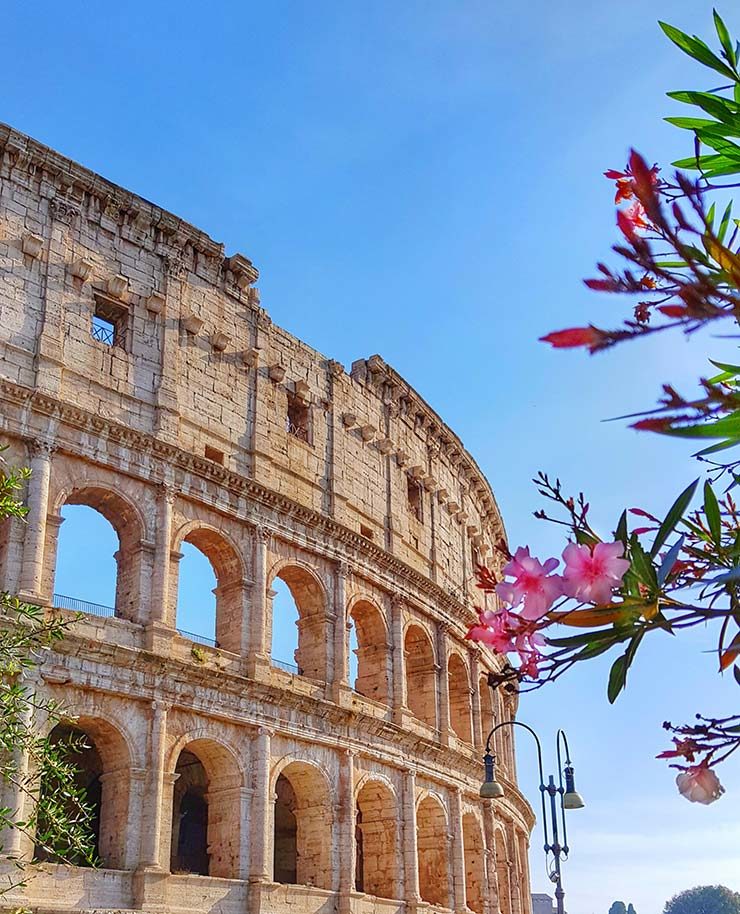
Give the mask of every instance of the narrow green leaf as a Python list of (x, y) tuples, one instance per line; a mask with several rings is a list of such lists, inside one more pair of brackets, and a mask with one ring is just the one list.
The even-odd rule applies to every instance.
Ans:
[(624, 654), (617, 658), (612, 665), (609, 676), (607, 691), (607, 696), (610, 704), (613, 704), (618, 696), (625, 686), (626, 682), (627, 667), (627, 656)]
[(666, 429), (663, 433), (675, 437), (698, 438), (740, 438), (740, 412), (736, 412), (712, 422), (702, 422), (692, 425)]
[[(712, 202), (706, 216), (709, 227), (713, 233), (716, 202)], [(706, 250), (706, 242), (704, 242), (705, 248)]]
[(682, 117), (667, 117), (663, 119), (668, 123), (683, 129), (692, 130), (715, 126), (717, 121), (702, 118)]
[(698, 478), (688, 486), (678, 497), (668, 512), (657, 533), (650, 553), (653, 558), (656, 556), (670, 534), (687, 509), (692, 499), (699, 481)]
[(710, 483), (708, 479), (704, 485), (704, 512), (714, 544), (719, 545), (721, 541), (721, 516), (718, 501)]
[(733, 667), (733, 671), (734, 677), (738, 685), (740, 685), (740, 668), (737, 664)]
[(708, 155), (693, 156), (677, 160), (671, 163), (675, 167), (680, 169), (695, 170), (715, 170), (731, 165), (723, 156), (714, 154), (706, 154)]
[(717, 120), (734, 126), (737, 122), (738, 104), (733, 100), (707, 92), (701, 92), (690, 90), (682, 90), (667, 93), (668, 97), (680, 102), (698, 107)]
[(709, 359), (709, 362), (718, 368), (725, 372), (731, 373), (734, 375), (740, 374), (740, 366)]
[(659, 25), (669, 39), (688, 55), (710, 68), (731, 79), (735, 78), (731, 68), (712, 52), (703, 41), (693, 38), (680, 30), (661, 21)]
[(727, 232), (731, 218), (732, 206), (732, 201), (730, 201), (725, 210), (719, 227), (718, 236), (718, 241), (723, 242)]
[(643, 548), (636, 535), (633, 534), (630, 540), (630, 549), (631, 569), (637, 578), (639, 582), (649, 589), (653, 594), (658, 588), (658, 582), (655, 568), (649, 556)]
[(740, 444), (740, 439), (734, 439), (720, 442), (716, 444), (706, 447), (692, 456), (705, 456), (734, 447)]
[(627, 518), (627, 513), (626, 510), (622, 512), (615, 531), (615, 540), (621, 541), (626, 547), (628, 541)]
[(709, 129), (696, 130), (696, 136), (707, 146), (713, 149), (730, 162), (736, 162), (740, 164), (740, 146), (717, 131)]
[(725, 24), (716, 9), (713, 9), (713, 16), (715, 27), (720, 43), (730, 64), (736, 68), (737, 60), (731, 37)]
[(684, 543), (684, 538), (682, 535), (675, 544), (671, 548), (666, 555), (657, 573), (658, 586), (663, 587), (679, 555)]

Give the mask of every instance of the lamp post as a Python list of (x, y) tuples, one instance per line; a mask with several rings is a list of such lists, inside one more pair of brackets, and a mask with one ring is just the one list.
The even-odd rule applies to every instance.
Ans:
[[(558, 914), (564, 914), (564, 891), (562, 886), (561, 861), (567, 860), (569, 851), (567, 836), (565, 810), (583, 808), (585, 803), (575, 788), (574, 770), (571, 761), (567, 737), (563, 730), (559, 729), (556, 736), (558, 779), (557, 786), (553, 774), (549, 776), (546, 784), (544, 774), (541, 743), (535, 731), (525, 723), (510, 719), (494, 726), (487, 737), (484, 757), (485, 779), (480, 789), (480, 797), (487, 799), (496, 799), (504, 796), (504, 788), (495, 778), (495, 756), (491, 752), (491, 740), (496, 731), (505, 726), (521, 727), (531, 734), (536, 742), (539, 771), (545, 858), (549, 878), (555, 885), (556, 909)], [(563, 765), (561, 753), (561, 741), (565, 751), (565, 764)], [(546, 799), (549, 795), (549, 819)], [(562, 845), (560, 841), (560, 827), (562, 831)]]

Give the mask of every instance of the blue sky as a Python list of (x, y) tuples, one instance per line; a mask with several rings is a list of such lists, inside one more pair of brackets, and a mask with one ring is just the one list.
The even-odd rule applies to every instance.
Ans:
[[(258, 264), (263, 302), (276, 322), (344, 364), (377, 351), (415, 386), (460, 435), (492, 481), (511, 539), (548, 555), (562, 549), (557, 533), (531, 518), (539, 500), (528, 481), (540, 466), (589, 493), (596, 517), (608, 531), (625, 503), (663, 510), (696, 471), (686, 458), (691, 449), (600, 421), (652, 403), (662, 379), (685, 385), (703, 370), (705, 354), (728, 355), (727, 344), (706, 338), (654, 340), (597, 357), (551, 352), (535, 340), (548, 330), (588, 322), (617, 323), (620, 302), (590, 293), (580, 285), (615, 238), (611, 187), (600, 172), (623, 165), (630, 144), (664, 164), (689, 149), (687, 137), (660, 121), (674, 106), (662, 94), (668, 89), (709, 87), (699, 70), (670, 46), (656, 27), (659, 18), (707, 35), (712, 8), (695, 0), (507, 4), (461, 0), (322, 2), (256, 2), (86, 4), (41, 2), (7, 5), (0, 45), (6, 76), (0, 118), (193, 222)], [(699, 809), (678, 798), (668, 769), (652, 758), (665, 742), (659, 723), (705, 710), (728, 714), (737, 708), (737, 687), (715, 676), (705, 634), (680, 642), (667, 637), (643, 651), (626, 695), (611, 709), (604, 698), (606, 662), (577, 670), (568, 681), (524, 699), (520, 715), (552, 740), (558, 725), (569, 731), (586, 809), (571, 816), (572, 858), (565, 867), (569, 914), (605, 914), (615, 897), (634, 902), (639, 914), (658, 914), (670, 894), (698, 883), (722, 882), (740, 890), (736, 813), (740, 763), (725, 766), (728, 795), (714, 806)], [(524, 790), (536, 800), (531, 750), (520, 740), (520, 777)], [(532, 853), (533, 889), (547, 891), (540, 852)]]

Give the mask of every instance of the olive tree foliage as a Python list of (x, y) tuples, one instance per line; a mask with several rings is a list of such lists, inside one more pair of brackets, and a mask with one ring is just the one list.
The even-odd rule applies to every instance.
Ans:
[(666, 903), (663, 914), (740, 914), (740, 893), (735, 892), (726, 887), (718, 885), (714, 886), (699, 886), (682, 892), (676, 895)]
[(627, 914), (627, 907), (623, 901), (615, 901), (611, 906), (609, 910), (608, 914)]
[[(0, 879), (0, 896), (26, 882), (30, 873), (28, 854), (21, 853), (20, 846), (35, 847), (34, 855), (50, 860), (91, 865), (95, 862), (91, 823), (92, 811), (77, 780), (78, 772), (71, 759), (79, 746), (73, 740), (55, 741), (46, 736), (56, 723), (70, 720), (60, 705), (42, 693), (36, 686), (36, 674), (46, 652), (62, 639), (70, 622), (46, 614), (42, 608), (25, 603), (7, 592), (0, 592), (0, 786), (3, 798), (0, 802), (0, 854), (13, 864)], [(27, 511), (21, 500), (22, 491), (31, 474), (27, 468), (8, 468), (0, 448), (0, 524), (10, 523), (12, 518), (23, 519)]]

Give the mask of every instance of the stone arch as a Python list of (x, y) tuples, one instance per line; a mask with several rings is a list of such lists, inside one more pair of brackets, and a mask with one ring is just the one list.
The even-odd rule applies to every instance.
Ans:
[(450, 721), (450, 726), (455, 733), (463, 742), (472, 743), (472, 720), (471, 693), (468, 669), (467, 665), (459, 653), (453, 651), (449, 656), (447, 666)]
[(170, 751), (168, 769), (172, 774), (172, 808), (169, 862), (172, 872), (193, 872), (223, 878), (240, 878), (240, 850), (243, 839), (242, 802), (243, 772), (236, 753), (223, 742), (212, 738), (206, 731), (200, 730), (181, 736)]
[(286, 758), (273, 770), (274, 817), (273, 822), (273, 881), (281, 883), (314, 886), (330, 890), (332, 883), (331, 853), (332, 843), (332, 811), (328, 780), (324, 771), (314, 763)]
[(464, 852), (466, 896), (467, 907), (478, 914), (483, 914), (485, 891), (485, 856), (483, 834), (479, 818), (472, 811), (468, 811), (463, 814), (462, 821), (462, 836)]
[(451, 907), (448, 829), (447, 818), (443, 802), (435, 794), (424, 793), (417, 804), (417, 837), (419, 889), (422, 900), (437, 905), (447, 908)]
[(349, 613), (357, 635), (357, 677), (353, 687), (360, 695), (387, 704), (390, 700), (390, 667), (391, 659), (386, 622), (380, 609), (372, 601), (360, 596), (351, 603)]
[(430, 636), (422, 626), (416, 623), (410, 623), (406, 629), (404, 639), (404, 667), (406, 671), (406, 690), (408, 707), (417, 718), (432, 728), (437, 727), (436, 689), (436, 669), (433, 645)]
[(495, 861), (498, 890), (499, 907), (501, 914), (512, 914), (512, 908), (510, 874), (510, 864), (507, 839), (503, 828), (497, 828), (495, 834)]
[[(52, 740), (66, 740), (70, 738), (83, 740), (87, 747), (70, 753), (70, 758), (78, 768), (77, 783), (86, 790), (87, 801), (93, 808), (92, 828), (95, 851), (105, 868), (124, 869), (127, 864), (127, 847), (129, 812), (132, 789), (131, 776), (132, 756), (127, 739), (119, 729), (107, 719), (83, 715), (58, 724), (52, 728), (49, 735)], [(42, 780), (41, 791), (46, 790)]]
[[(241, 653), (243, 639), (245, 591), (245, 569), (243, 559), (237, 546), (231, 538), (223, 531), (201, 521), (190, 521), (181, 527), (175, 535), (173, 555), (177, 555), (177, 549), (183, 542), (194, 546), (208, 559), (216, 579), (216, 586), (213, 591), (215, 598), (215, 623), (213, 627), (216, 646), (235, 653)], [(180, 595), (174, 587), (176, 604), (180, 602)], [(175, 572), (176, 576), (179, 559), (175, 558)]]
[[(272, 568), (268, 578), (271, 584), (277, 577), (283, 581), (289, 590), (298, 614), (298, 646), (295, 652), (295, 662), (298, 674), (326, 683), (328, 666), (327, 647), (331, 642), (332, 631), (327, 616), (327, 594), (324, 584), (314, 570), (304, 564), (293, 561), (282, 561)], [(271, 620), (271, 626), (274, 632), (275, 620)]]
[[(97, 512), (111, 525), (118, 539), (118, 548), (114, 555), (116, 566), (115, 599), (112, 609), (115, 616), (135, 622), (144, 622), (143, 582), (151, 565), (151, 550), (146, 540), (146, 522), (138, 506), (118, 490), (96, 480), (88, 480), (66, 488), (57, 495), (54, 515), (56, 522), (47, 523), (47, 554), (54, 556), (53, 569), (56, 576), (56, 570), (60, 537), (64, 537), (62, 510), (65, 506), (84, 506)], [(75, 543), (75, 549), (85, 551), (85, 543)], [(100, 606), (98, 610), (102, 616), (106, 607)], [(74, 594), (65, 595), (74, 598)], [(71, 605), (67, 608), (78, 608)]]
[(383, 898), (399, 898), (399, 882), (398, 863), (399, 849), (398, 830), (399, 814), (396, 793), (388, 779), (367, 775), (358, 785), (355, 795), (355, 834), (356, 850), (355, 887), (357, 891)]

